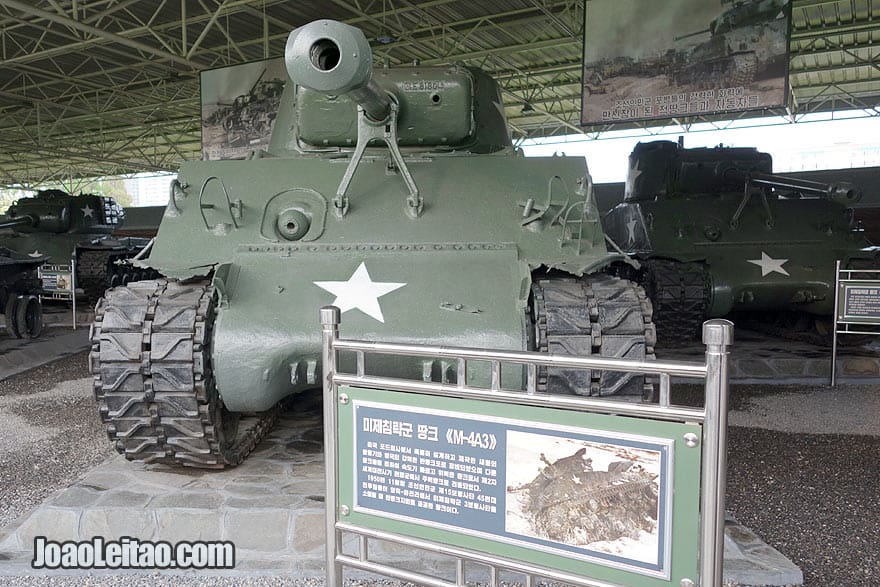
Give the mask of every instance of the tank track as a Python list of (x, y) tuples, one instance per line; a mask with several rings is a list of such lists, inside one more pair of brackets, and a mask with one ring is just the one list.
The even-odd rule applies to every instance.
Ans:
[[(656, 340), (651, 304), (642, 288), (631, 281), (603, 274), (581, 278), (559, 277), (539, 279), (532, 284), (531, 318), (535, 333), (535, 349), (545, 352), (583, 356), (595, 355), (641, 360), (654, 357), (654, 347)], [(649, 398), (653, 395), (653, 385), (641, 375), (608, 371), (573, 370), (548, 368), (538, 371), (538, 389), (552, 393), (587, 395), (619, 395)]]
[(260, 441), (276, 420), (280, 407), (248, 417), (227, 412), (214, 384), (210, 348), (214, 317), (214, 291), (208, 282), (184, 283), (164, 279), (138, 282), (109, 290), (97, 305), (91, 333), (90, 371), (94, 378), (94, 391), (101, 419), (117, 450), (130, 460), (205, 468), (220, 468), (237, 465)]
[(125, 265), (121, 266), (114, 264), (114, 261), (131, 257), (137, 251), (111, 250), (84, 250), (78, 255), (77, 274), (77, 286), (83, 289), (87, 303), (93, 305), (103, 296), (105, 291), (110, 287), (122, 286), (134, 281), (145, 279), (156, 279), (158, 276), (157, 272), (151, 269), (142, 269)]
[(113, 252), (109, 251), (84, 251), (79, 254), (77, 262), (77, 285), (83, 289), (87, 303), (92, 304), (97, 302), (109, 285), (108, 274), (108, 268)]
[(702, 263), (686, 263), (662, 259), (652, 259), (644, 262), (645, 267), (642, 282), (652, 302), (658, 342), (663, 346), (692, 341), (700, 335), (701, 326), (707, 315), (711, 291), (711, 285), (708, 271)]

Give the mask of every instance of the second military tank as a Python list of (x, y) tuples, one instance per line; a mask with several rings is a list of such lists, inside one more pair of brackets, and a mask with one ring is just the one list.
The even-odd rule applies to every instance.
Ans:
[(850, 206), (862, 196), (852, 185), (815, 182), (773, 174), (771, 156), (754, 148), (686, 148), (672, 140), (639, 143), (629, 156), (629, 168), (623, 201), (602, 218), (607, 232), (622, 249), (641, 263), (639, 271), (618, 264), (619, 271), (643, 284), (652, 300), (658, 337), (664, 342), (672, 343), (694, 339), (703, 320), (739, 312), (765, 312), (764, 321), (785, 318), (788, 328), (808, 326), (805, 316), (830, 316), (833, 307), (836, 259), (845, 267), (868, 267), (876, 257), (873, 248), (853, 220)]

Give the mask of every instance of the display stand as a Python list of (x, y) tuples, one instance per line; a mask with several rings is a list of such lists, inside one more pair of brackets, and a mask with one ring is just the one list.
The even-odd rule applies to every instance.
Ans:
[(834, 306), (835, 316), (833, 332), (830, 386), (835, 387), (836, 380), (837, 338), (839, 334), (855, 334), (880, 336), (880, 330), (857, 330), (852, 327), (865, 326), (880, 326), (880, 269), (841, 269), (841, 263), (838, 259), (835, 266), (835, 301)]

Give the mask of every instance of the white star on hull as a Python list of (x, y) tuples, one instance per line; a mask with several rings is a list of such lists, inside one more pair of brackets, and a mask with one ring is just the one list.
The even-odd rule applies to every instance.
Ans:
[(747, 262), (758, 266), (761, 268), (762, 275), (760, 276), (764, 277), (771, 273), (778, 273), (787, 276), (791, 275), (783, 268), (783, 264), (787, 262), (790, 259), (774, 259), (762, 251), (760, 260), (747, 260)]
[(347, 281), (317, 281), (313, 283), (319, 287), (337, 296), (332, 304), (338, 307), (342, 313), (353, 309), (357, 309), (378, 321), (384, 323), (384, 317), (378, 299), (383, 296), (406, 285), (406, 283), (378, 282), (373, 282), (363, 261)]

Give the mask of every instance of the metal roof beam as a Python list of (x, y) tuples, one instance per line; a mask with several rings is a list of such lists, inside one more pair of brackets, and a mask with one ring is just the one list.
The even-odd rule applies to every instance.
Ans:
[(31, 15), (47, 21), (54, 22), (79, 31), (161, 58), (198, 71), (203, 66), (187, 57), (183, 57), (119, 35), (71, 19), (67, 17), (50, 13), (17, 0), (0, 0), (0, 5), (22, 13)]

